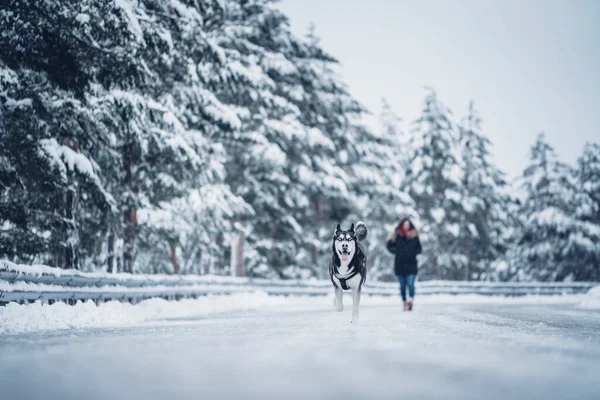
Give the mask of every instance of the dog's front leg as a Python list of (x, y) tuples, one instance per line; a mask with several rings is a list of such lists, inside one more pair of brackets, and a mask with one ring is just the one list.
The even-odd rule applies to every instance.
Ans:
[(343, 311), (343, 305), (342, 298), (343, 292), (341, 288), (336, 286), (335, 290), (334, 303), (335, 310), (339, 312)]
[(361, 288), (359, 287), (357, 288), (353, 288), (352, 290), (353, 304), (353, 309), (351, 323), (358, 323), (359, 319), (359, 309), (361, 293)]

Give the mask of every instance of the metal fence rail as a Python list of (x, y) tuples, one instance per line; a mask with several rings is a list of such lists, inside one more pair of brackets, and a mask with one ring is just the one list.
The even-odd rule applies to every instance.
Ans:
[[(77, 271), (67, 271), (45, 266), (24, 266), (0, 260), (0, 304), (11, 302), (26, 303), (36, 301), (48, 302), (61, 301), (71, 303), (81, 300), (91, 300), (97, 302), (113, 300), (136, 303), (142, 300), (156, 297), (170, 299), (193, 298), (210, 294), (228, 294), (253, 291), (262, 291), (272, 295), (324, 296), (331, 293), (331, 282), (322, 280), (294, 280), (282, 281), (214, 276), (186, 276), (85, 273)], [(417, 283), (419, 295), (447, 294), (455, 295), (466, 294), (510, 296), (582, 294), (599, 283), (581, 282), (555, 283), (507, 283), (440, 281), (425, 281)], [(364, 291), (365, 295), (393, 296), (398, 294), (397, 283), (367, 282)]]

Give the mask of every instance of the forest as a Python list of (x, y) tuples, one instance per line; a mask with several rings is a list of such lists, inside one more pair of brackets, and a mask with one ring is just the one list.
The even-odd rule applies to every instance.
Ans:
[[(273, 0), (62, 0), (31, 2), (20, 0), (0, 3), (0, 257), (14, 262), (80, 270), (135, 273), (208, 274), (287, 279), (326, 278), (334, 227), (363, 220), (369, 229), (370, 280), (393, 281), (392, 255), (386, 251), (386, 240), (401, 218), (410, 216), (420, 233), (424, 253), (419, 256), (420, 279), (510, 281), (600, 281), (600, 142), (586, 143), (575, 166), (562, 162), (541, 132), (534, 143), (515, 144), (530, 146), (530, 162), (518, 179), (509, 179), (493, 161), (492, 146), (475, 103), (470, 104), (466, 115), (456, 116), (432, 88), (424, 88), (419, 117), (404, 132), (396, 111), (383, 100), (381, 110), (368, 110), (351, 93), (338, 72), (344, 68), (323, 48), (313, 28), (300, 38), (292, 33), (288, 19)], [(379, 127), (369, 127), (362, 117), (373, 111), (379, 113)]]

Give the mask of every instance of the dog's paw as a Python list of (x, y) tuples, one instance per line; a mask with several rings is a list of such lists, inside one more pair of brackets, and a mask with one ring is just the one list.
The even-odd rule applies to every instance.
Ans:
[(343, 310), (343, 303), (339, 302), (336, 297), (335, 299), (334, 297), (334, 310), (338, 312), (344, 311)]

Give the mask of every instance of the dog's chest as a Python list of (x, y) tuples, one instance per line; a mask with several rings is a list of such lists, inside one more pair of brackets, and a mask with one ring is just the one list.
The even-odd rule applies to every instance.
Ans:
[(352, 268), (351, 268), (349, 263), (343, 263), (343, 262), (337, 267), (337, 271), (342, 277), (348, 274)]
[[(346, 284), (349, 288), (353, 289), (355, 288), (359, 288), (360, 284), (362, 278), (360, 274), (356, 274), (355, 276), (350, 279), (346, 280)], [(334, 275), (333, 274), (332, 278), (335, 283), (338, 287), (341, 287), (341, 284), (338, 278)]]
[[(350, 263), (346, 263), (342, 262), (337, 268), (337, 275), (342, 278), (352, 273), (357, 266)], [(361, 273), (355, 274), (352, 278), (345, 280), (346, 286), (351, 289), (358, 288), (360, 285), (362, 278)], [(343, 287), (340, 282), (335, 273), (332, 277), (337, 286)]]

